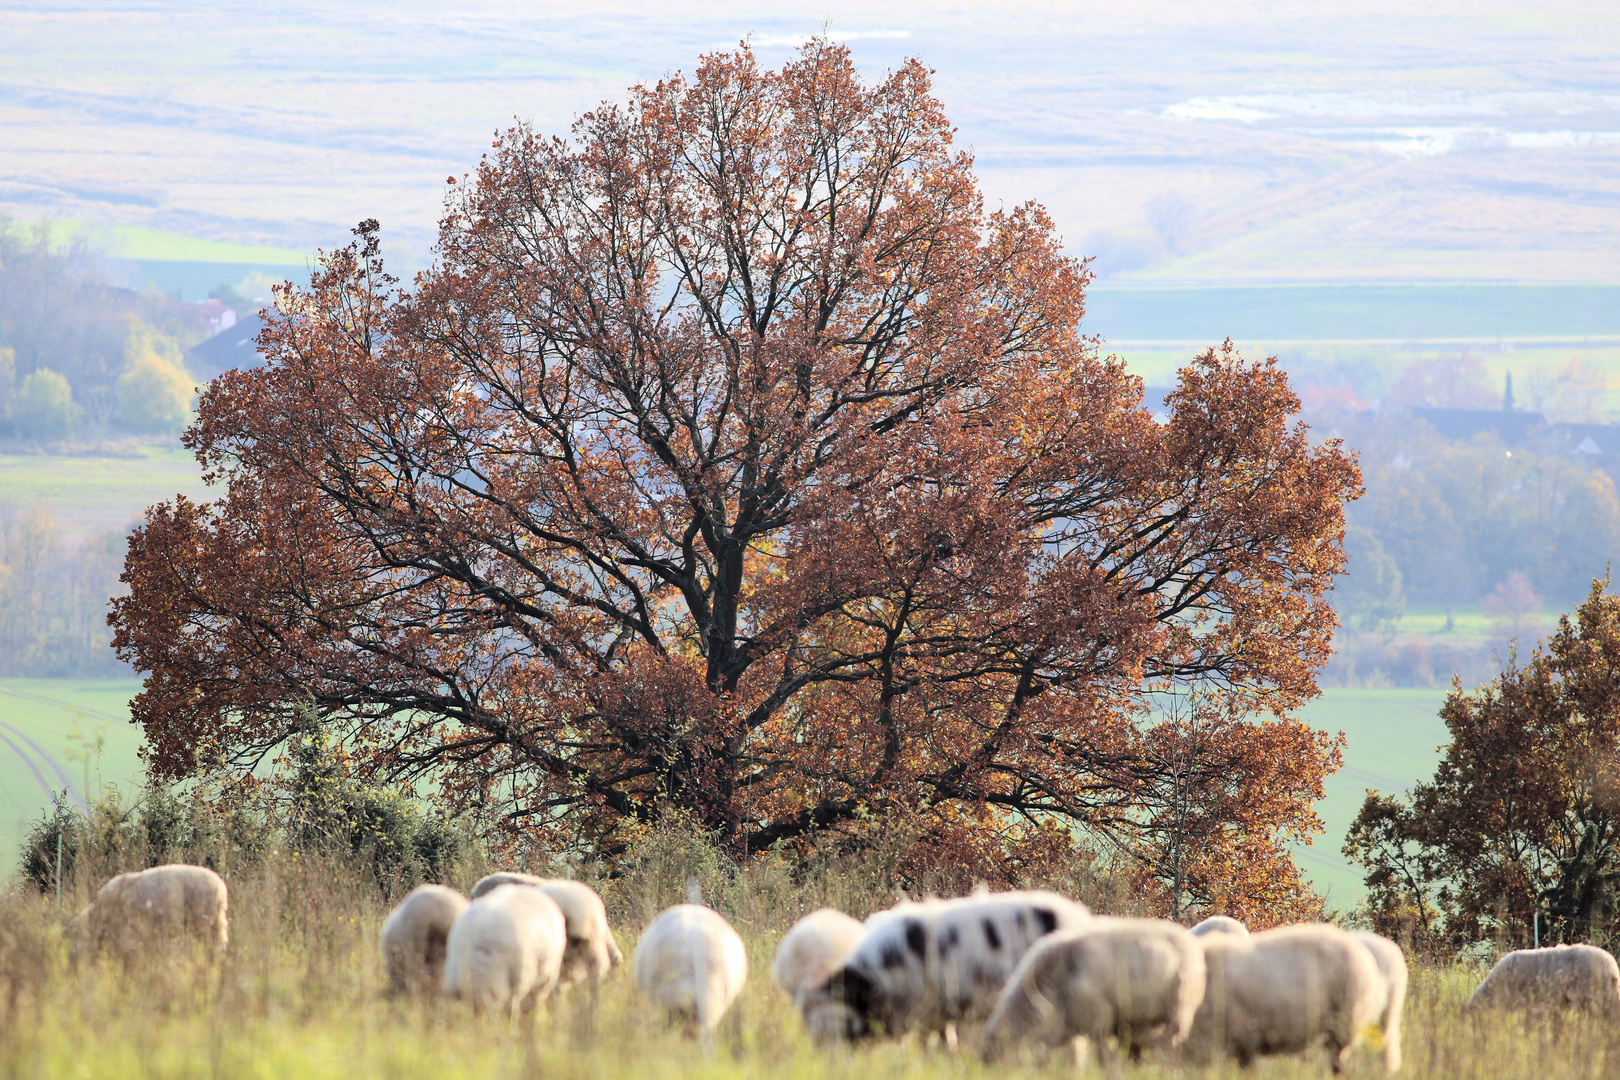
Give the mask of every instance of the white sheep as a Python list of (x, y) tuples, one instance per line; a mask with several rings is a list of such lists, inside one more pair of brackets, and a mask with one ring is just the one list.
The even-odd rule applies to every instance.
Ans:
[(1620, 1019), (1620, 970), (1613, 955), (1595, 946), (1580, 944), (1511, 951), (1494, 965), (1465, 1005), (1467, 1009), (1498, 1008), (1564, 1008), (1583, 1011), (1612, 1019)]
[(563, 961), (559, 988), (566, 988), (582, 982), (597, 984), (625, 960), (614, 937), (602, 899), (595, 890), (580, 882), (566, 879), (548, 878), (515, 871), (502, 871), (485, 876), (472, 887), (471, 895), (474, 900), (500, 884), (519, 884), (538, 888), (547, 893), (562, 910), (567, 924), (568, 948)]
[(438, 990), (442, 982), (449, 933), (454, 923), (468, 907), (468, 900), (455, 890), (436, 884), (424, 884), (413, 890), (394, 908), (384, 922), (381, 931), (381, 942), (392, 990), (403, 993), (424, 993)]
[(1384, 984), (1370, 951), (1341, 929), (1323, 924), (1308, 924), (1267, 931), (1242, 940), (1226, 934), (1203, 937), (1207, 975), (1206, 991), (1186, 1044), (1191, 1057), (1205, 1060), (1217, 1053), (1230, 1053), (1246, 1066), (1255, 1056), (1303, 1051), (1325, 1045), (1334, 1071), (1340, 1070), (1365, 1029), (1379, 1022), (1385, 999)]
[(1077, 929), (1050, 934), (1033, 945), (1007, 980), (984, 1031), (982, 1053), (988, 1064), (1019, 1045), (1030, 1044), (1043, 1052), (1083, 1037), (1094, 1049), (1101, 1064), (1110, 1065), (1114, 1039), (1135, 1059), (1145, 1047), (1178, 1047), (1189, 1031), (1205, 990), (1205, 962), (1202, 944), (1180, 925), (1159, 920), (1103, 918)]
[(549, 996), (557, 984), (567, 943), (566, 924), (561, 908), (543, 891), (525, 886), (507, 885), (492, 889), (470, 903), (452, 925), (447, 940), (442, 986), (445, 995), (464, 999), (481, 1009), (505, 1009), (515, 1018), (519, 1012), (528, 1013)]
[(1047, 933), (1082, 926), (1091, 918), (1085, 907), (1051, 892), (1034, 890), (900, 904), (866, 920), (867, 934), (838, 971), (805, 999), (805, 1015), (814, 1031), (854, 1039), (881, 1033), (896, 1037), (912, 1030), (937, 1033), (954, 1046), (957, 1023), (981, 1020), (989, 1014), (1007, 978), (1030, 947)]
[(669, 1016), (695, 1029), (707, 1041), (743, 987), (748, 969), (746, 951), (740, 936), (720, 914), (702, 905), (689, 903), (671, 907), (657, 916), (645, 931), (632, 957), (632, 973), (640, 993)]
[(812, 1036), (818, 1042), (828, 1042), (835, 1033), (818, 1031), (813, 1022), (822, 1012), (808, 1008), (818, 988), (822, 987), (859, 944), (866, 932), (866, 926), (845, 913), (825, 907), (799, 919), (784, 937), (775, 954), (771, 969), (773, 979), (791, 998), (812, 1027)]
[(1237, 919), (1222, 915), (1215, 915), (1204, 919), (1189, 930), (1196, 938), (1214, 934), (1231, 935), (1240, 938), (1246, 938), (1250, 935), (1245, 925)]
[(1399, 1069), (1402, 1061), (1401, 1043), (1402, 1017), (1409, 976), (1404, 954), (1400, 946), (1393, 940), (1370, 932), (1358, 931), (1351, 934), (1352, 938), (1364, 946), (1372, 955), (1382, 982), (1381, 1007), (1379, 1021), (1384, 1047), (1384, 1065), (1387, 1072), (1393, 1073)]
[(118, 875), (102, 886), (93, 905), (82, 915), (85, 932), (96, 947), (114, 949), (128, 958), (151, 948), (187, 942), (203, 945), (211, 953), (227, 946), (229, 939), (227, 886), (217, 873), (203, 866), (172, 864)]
[(485, 893), (502, 884), (521, 884), (539, 887), (550, 879), (520, 871), (498, 871), (480, 878), (473, 886), (469, 894), (470, 898), (475, 900)]

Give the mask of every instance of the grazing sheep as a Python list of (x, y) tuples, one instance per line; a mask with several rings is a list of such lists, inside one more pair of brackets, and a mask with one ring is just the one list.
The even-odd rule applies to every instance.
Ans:
[[(808, 1022), (820, 1012), (807, 1009), (817, 988), (823, 986), (864, 937), (867, 927), (841, 911), (825, 908), (807, 915), (794, 924), (777, 949), (771, 968), (772, 978), (793, 1000)], [(832, 1033), (819, 1032), (812, 1028), (812, 1035), (818, 1043), (828, 1041)]]
[(867, 935), (842, 966), (822, 985), (807, 995), (803, 1008), (813, 1030), (830, 1037), (860, 1038), (882, 1033), (896, 1037), (914, 1029), (937, 1033), (954, 1046), (956, 1023), (983, 1019), (991, 1010), (1008, 976), (1034, 942), (1053, 931), (1079, 928), (1091, 918), (1084, 906), (1047, 891), (1024, 891), (901, 904), (866, 920)]
[(501, 884), (527, 885), (545, 891), (562, 909), (567, 924), (568, 944), (562, 967), (559, 988), (566, 988), (582, 982), (599, 983), (611, 970), (624, 962), (624, 958), (614, 938), (603, 902), (595, 890), (580, 882), (566, 879), (546, 878), (520, 872), (504, 871), (488, 875), (475, 884), (471, 893), (473, 900)]
[(551, 879), (519, 871), (499, 871), (485, 876), (475, 883), (469, 893), (469, 898), (475, 900), (495, 887), (505, 884), (519, 884), (539, 887)]
[(506, 1008), (515, 1019), (518, 1012), (528, 1013), (548, 997), (557, 984), (567, 943), (566, 922), (558, 905), (543, 891), (525, 886), (507, 885), (491, 889), (470, 904), (452, 925), (447, 940), (442, 985), (446, 996), (464, 998), (480, 1009)]
[(190, 942), (202, 945), (211, 953), (228, 945), (228, 892), (225, 882), (213, 871), (199, 865), (170, 864), (118, 875), (102, 886), (93, 905), (84, 914), (84, 926), (91, 942), (98, 948), (109, 948), (129, 959), (154, 947)]
[(643, 934), (632, 958), (632, 974), (641, 993), (671, 1017), (697, 1030), (706, 1042), (743, 987), (749, 969), (743, 940), (722, 916), (705, 906), (690, 903), (671, 907), (656, 917)]
[(1030, 1042), (1044, 1052), (1082, 1037), (1091, 1043), (1102, 1065), (1110, 1064), (1114, 1039), (1136, 1059), (1143, 1048), (1179, 1045), (1186, 1037), (1205, 990), (1205, 965), (1202, 944), (1180, 925), (1159, 920), (1104, 918), (1077, 929), (1050, 934), (1033, 945), (1009, 977), (985, 1028), (982, 1051), (987, 1064), (996, 1060), (1013, 1047)]
[(1350, 935), (1368, 950), (1373, 958), (1382, 982), (1382, 1007), (1379, 1014), (1379, 1023), (1384, 1045), (1384, 1063), (1386, 1071), (1392, 1073), (1399, 1070), (1402, 1061), (1401, 1046), (1401, 1022), (1408, 981), (1408, 971), (1403, 951), (1394, 940), (1368, 932), (1354, 932)]
[(437, 991), (442, 982), (448, 938), (452, 925), (468, 907), (468, 900), (455, 890), (436, 884), (425, 884), (416, 888), (399, 903), (384, 921), (381, 932), (381, 942), (392, 989), (396, 992), (417, 994)]
[(1339, 1072), (1365, 1028), (1379, 1021), (1387, 995), (1371, 951), (1339, 928), (1321, 924), (1309, 924), (1268, 931), (1243, 939), (1221, 934), (1203, 938), (1207, 975), (1206, 990), (1186, 1045), (1194, 1060), (1206, 1060), (1218, 1053), (1229, 1053), (1245, 1066), (1258, 1055), (1298, 1052), (1325, 1044), (1333, 1070)]
[(1241, 939), (1249, 937), (1249, 932), (1244, 924), (1238, 920), (1224, 915), (1215, 915), (1205, 919), (1191, 928), (1190, 933), (1196, 937), (1202, 937), (1208, 935), (1231, 935)]
[(1581, 944), (1512, 951), (1501, 958), (1491, 969), (1465, 1005), (1468, 1010), (1487, 1008), (1568, 1008), (1614, 1019), (1620, 1019), (1620, 970), (1613, 955), (1597, 947)]

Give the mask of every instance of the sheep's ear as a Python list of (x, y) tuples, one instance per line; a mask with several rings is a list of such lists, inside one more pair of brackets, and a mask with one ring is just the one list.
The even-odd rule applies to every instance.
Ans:
[(974, 881), (971, 891), (971, 895), (975, 897), (987, 897), (990, 893), (990, 888), (988, 882), (982, 879)]

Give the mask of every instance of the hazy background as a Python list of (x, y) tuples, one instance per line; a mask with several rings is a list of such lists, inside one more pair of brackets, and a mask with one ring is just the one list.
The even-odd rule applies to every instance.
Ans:
[(914, 54), (938, 70), (938, 89), (993, 198), (1046, 202), (1075, 251), (1098, 256), (1098, 272), (1164, 281), (1247, 282), (1461, 280), (1620, 282), (1620, 24), (1610, 3), (1156, 3), (988, 4), (822, 3), (813, 6), (674, 2), (654, 4), (201, 3), (9, 3), (0, 8), (0, 210), (16, 218), (53, 216), (300, 250), (340, 242), (356, 219), (377, 216), (402, 253), (427, 258), (445, 177), (471, 169), (493, 132), (519, 115), (560, 134), (577, 112), (749, 35), (766, 63), (776, 63), (825, 21), (872, 74)]
[(275, 279), (303, 277), (315, 248), (342, 245), (359, 218), (377, 217), (395, 270), (427, 265), (447, 176), (464, 174), (514, 116), (561, 135), (579, 112), (748, 37), (770, 67), (824, 25), (874, 78), (909, 55), (924, 60), (993, 201), (1046, 203), (1073, 254), (1095, 258), (1086, 325), (1145, 378), (1152, 405), (1193, 352), (1230, 334), (1249, 355), (1277, 354), (1302, 394), (1307, 422), (1360, 452), (1368, 494), (1349, 509), (1351, 566), (1335, 597), (1344, 626), (1310, 721), (1350, 736), (1345, 765), (1321, 806), (1329, 832), (1301, 861), (1338, 905), (1354, 901), (1360, 885), (1336, 852), (1365, 788), (1396, 790), (1430, 774), (1444, 731), (1434, 713), (1454, 673), (1470, 685), (1489, 677), (1511, 641), (1534, 642), (1620, 551), (1620, 19), (1608, 4), (981, 4), (313, 4), (0, 2), (0, 857), (51, 791), (134, 777), (139, 734), (122, 723), (137, 682), (106, 649), (105, 598), (117, 589), (125, 532), (146, 505), (179, 491), (205, 498), (196, 464), (176, 445), (197, 383), (252, 352), (253, 313)]

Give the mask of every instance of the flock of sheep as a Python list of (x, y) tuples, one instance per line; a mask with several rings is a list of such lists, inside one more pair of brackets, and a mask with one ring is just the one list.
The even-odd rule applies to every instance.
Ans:
[[(1102, 917), (1053, 892), (1032, 890), (902, 902), (861, 922), (828, 908), (804, 917), (783, 937), (772, 964), (772, 978), (792, 999), (819, 1044), (920, 1033), (955, 1047), (958, 1028), (981, 1027), (977, 1045), (987, 1061), (1018, 1051), (1043, 1054), (1064, 1046), (1107, 1059), (1159, 1049), (1198, 1063), (1226, 1054), (1245, 1064), (1257, 1056), (1325, 1048), (1336, 1071), (1369, 1032), (1378, 1032), (1386, 1071), (1398, 1070), (1407, 967), (1401, 948), (1390, 939), (1324, 924), (1295, 925), (1251, 935), (1239, 921), (1217, 915), (1190, 929), (1162, 920)], [(557, 990), (581, 983), (593, 988), (623, 961), (599, 894), (580, 882), (502, 871), (479, 880), (469, 898), (441, 885), (422, 885), (407, 896), (384, 921), (381, 938), (391, 986), (403, 993), (438, 993), (515, 1015), (532, 1010)], [(749, 967), (742, 939), (720, 914), (695, 902), (666, 909), (644, 931), (630, 964), (636, 987), (658, 1010), (708, 1039), (743, 987)], [(113, 878), (75, 924), (97, 947), (128, 949), (187, 938), (217, 949), (228, 943), (227, 886), (207, 868), (172, 864)], [(1468, 1008), (1550, 1006), (1620, 1018), (1620, 970), (1611, 954), (1590, 945), (1512, 951), (1494, 966), (1469, 1000)]]

